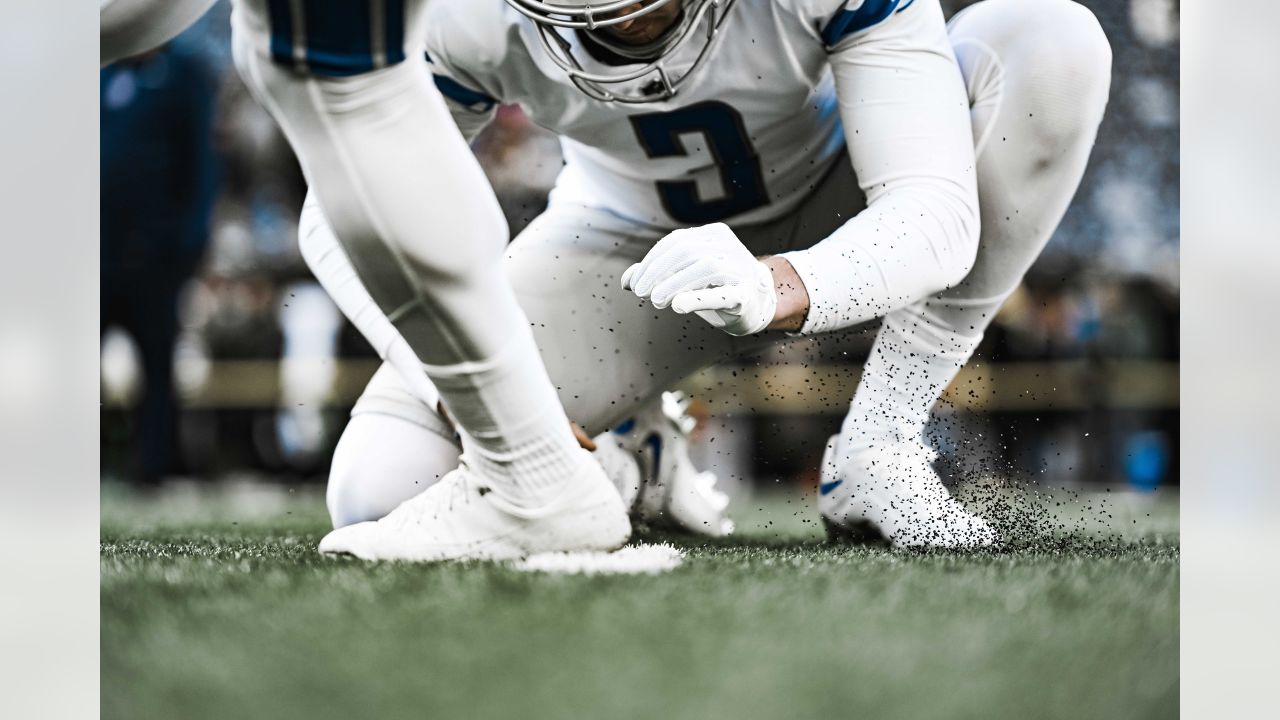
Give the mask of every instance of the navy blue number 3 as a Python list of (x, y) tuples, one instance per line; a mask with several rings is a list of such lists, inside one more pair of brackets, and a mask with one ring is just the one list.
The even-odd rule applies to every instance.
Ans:
[(729, 105), (716, 101), (706, 101), (672, 111), (630, 116), (630, 120), (641, 145), (650, 158), (682, 157), (688, 154), (680, 138), (681, 134), (703, 133), (719, 169), (724, 193), (722, 197), (706, 200), (700, 198), (696, 184), (693, 180), (659, 181), (656, 186), (665, 209), (675, 220), (692, 225), (708, 224), (752, 210), (769, 202), (763, 179), (759, 157), (748, 137), (740, 114)]

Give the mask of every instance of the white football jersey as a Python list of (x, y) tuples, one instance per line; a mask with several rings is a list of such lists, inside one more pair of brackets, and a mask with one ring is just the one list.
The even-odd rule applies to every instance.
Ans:
[[(682, 227), (725, 220), (744, 225), (774, 219), (793, 209), (840, 156), (845, 139), (827, 55), (850, 48), (868, 38), (911, 34), (919, 25), (909, 16), (934, 12), (941, 27), (941, 11), (937, 0), (736, 0), (704, 62), (671, 100), (631, 106), (599, 101), (582, 93), (547, 55), (534, 23), (501, 0), (433, 0), (427, 11), (427, 52), (438, 87), (449, 100), (462, 129), (471, 135), (488, 120), (496, 103), (518, 103), (535, 123), (560, 135), (566, 162), (551, 199), (604, 208), (633, 221), (660, 227)], [(560, 31), (588, 70), (610, 68), (598, 49), (583, 48), (583, 38), (572, 31)], [(697, 41), (685, 44), (666, 65), (678, 76), (693, 63), (700, 49)]]

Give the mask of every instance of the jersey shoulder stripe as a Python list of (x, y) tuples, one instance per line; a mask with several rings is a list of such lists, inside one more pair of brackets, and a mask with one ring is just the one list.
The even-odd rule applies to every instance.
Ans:
[[(902, 12), (914, 4), (916, 0), (863, 0), (859, 2), (849, 1), (826, 23), (820, 34), (826, 46), (833, 47), (846, 37), (874, 27), (894, 14)], [(850, 9), (851, 4), (856, 6)]]
[(453, 79), (443, 74), (433, 73), (433, 80), (437, 88), (446, 98), (471, 111), (479, 113), (486, 113), (498, 104), (498, 100), (482, 92), (467, 87)]
[(436, 0), (427, 6), (425, 45), (429, 62), (438, 87), (446, 98), (472, 112), (486, 113), (499, 103), (510, 101), (504, 89), (509, 81), (510, 57), (522, 17), (503, 0)]

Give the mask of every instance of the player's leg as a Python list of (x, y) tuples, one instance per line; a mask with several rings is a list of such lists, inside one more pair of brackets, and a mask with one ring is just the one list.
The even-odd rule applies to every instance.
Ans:
[(451, 426), (407, 387), (406, 383), (391, 364), (385, 362), (372, 379), (355, 407), (333, 454), (325, 499), (335, 528), (384, 517), (399, 505), (438, 482), (458, 465), (462, 447)]
[[(732, 338), (681, 318), (652, 313), (608, 282), (610, 274), (634, 261), (654, 239), (654, 232), (595, 209), (555, 204), (514, 243), (507, 259), (509, 274), (518, 278), (517, 292), (530, 317), (543, 352), (553, 348), (548, 364), (564, 401), (591, 427), (614, 427), (598, 436), (596, 456), (629, 506), (634, 500), (647, 520), (670, 519), (683, 528), (717, 536), (733, 528), (725, 516), (726, 498), (714, 490), (714, 478), (693, 468), (687, 453), (688, 422), (679, 404), (663, 400), (660, 379), (682, 375), (732, 351)], [(336, 526), (377, 518), (456, 464), (458, 451), (451, 426), (437, 413), (438, 392), (420, 372), (412, 352), (363, 287), (313, 197), (307, 199), (299, 223), (299, 242), (305, 262), (335, 301), (386, 362), (359, 400), (334, 456), (329, 484), (329, 507)], [(574, 322), (588, 307), (599, 318), (592, 325)], [(675, 344), (692, 334), (710, 336), (687, 346)], [(636, 389), (635, 393), (609, 396), (614, 385)], [(632, 337), (659, 337), (642, 345), (630, 345)], [(662, 349), (681, 347), (674, 364)], [(638, 326), (655, 320), (664, 326), (645, 330)], [(667, 369), (660, 376), (647, 370), (660, 364)], [(621, 325), (636, 332), (609, 331)], [(616, 380), (598, 383), (600, 374)], [(399, 442), (406, 437), (419, 437), (416, 442)]]
[[(419, 57), (353, 76), (337, 77), (300, 72), (275, 62), (240, 32), (253, 18), (241, 14), (244, 3), (237, 6), (236, 65), (288, 135), (329, 223), (370, 295), (422, 362), (458, 423), (466, 430), (470, 459), (484, 474), (511, 480), (501, 491), (515, 502), (536, 505), (555, 493), (561, 477), (572, 474), (580, 460), (571, 433), (538, 360), (530, 333), (499, 264), (507, 230), (494, 196)], [(321, 3), (307, 3), (307, 8), (325, 8)], [(320, 25), (314, 12), (306, 19)]]
[(103, 66), (156, 48), (171, 40), (205, 14), (217, 0), (102, 0), (100, 7), (100, 62)]
[(399, 505), (434, 484), (457, 466), (462, 447), (453, 428), (438, 412), (439, 394), (423, 372), (416, 356), (364, 287), (324, 217), (314, 194), (308, 194), (299, 221), (299, 247), (305, 263), (333, 300), (384, 361), (358, 401), (334, 451), (325, 496), (334, 528), (382, 518)]
[(664, 232), (628, 221), (602, 209), (553, 202), (549, 209), (533, 221), (507, 249), (507, 274), (530, 323), (547, 368), (570, 417), (592, 435), (612, 429), (696, 370), (737, 353), (742, 341), (710, 327), (698, 318), (658, 310), (621, 287), (619, 279), (627, 267), (641, 259)]
[(642, 405), (612, 430), (595, 436), (596, 453), (625, 500), (629, 500), (633, 519), (658, 527), (670, 527), (712, 537), (722, 537), (732, 533), (736, 524), (728, 517), (729, 496), (716, 487), (717, 477), (713, 472), (698, 470), (690, 455), (690, 435), (698, 423), (688, 412), (689, 400), (679, 393), (665, 391), (661, 396)]
[[(245, 1), (237, 4), (232, 24), (236, 64), (246, 82), (283, 128), (329, 221), (366, 288), (414, 352), (463, 432), (468, 461), (449, 488), (424, 494), (400, 507), (408, 514), (446, 510), (431, 525), (392, 523), (327, 538), (321, 550), (346, 550), (366, 556), (430, 559), (437, 551), (486, 556), (520, 551), (498, 535), (478, 544), (450, 539), (501, 517), (537, 547), (557, 540), (534, 531), (569, 512), (592, 512), (582, 502), (622, 505), (595, 462), (579, 449), (537, 355), (532, 336), (499, 265), (507, 229), (492, 193), (419, 56), (379, 68), (324, 75), (310, 61), (333, 57), (312, 52), (332, 49), (311, 43), (333, 42), (332, 33), (310, 36), (300, 45), (296, 29), (319, 28), (351, 34), (367, 54), (370, 36), (387, 42), (370, 63), (386, 62), (420, 36), (423, 2), (393, 3), (394, 7), (304, 2), (306, 18), (297, 17), (298, 4)], [(601, 545), (621, 544), (626, 535), (624, 514), (614, 528), (600, 521)], [(568, 547), (591, 539), (557, 525)], [(411, 526), (418, 536), (414, 543), (389, 546)], [(469, 510), (443, 496), (451, 491), (466, 497)], [(279, 46), (290, 44), (293, 52), (281, 53)]]
[[(451, 426), (433, 409), (408, 390), (403, 378), (388, 362), (379, 369), (358, 402), (333, 454), (326, 493), (327, 505), (334, 528), (380, 518), (442, 478), (458, 464), (461, 448)], [(714, 474), (698, 471), (689, 458), (688, 437), (692, 420), (685, 412), (682, 401), (672, 393), (666, 393), (639, 407), (619, 427), (596, 436), (594, 454), (635, 518), (651, 524), (671, 526), (704, 535), (723, 536), (732, 532), (734, 524), (727, 516), (728, 497), (716, 489)]]
[(887, 316), (844, 430), (847, 443), (867, 444), (887, 436), (918, 437), (935, 402), (971, 355), (1002, 302), (1011, 293), (1049, 239), (1079, 186), (1106, 103), (1110, 77), (1110, 50), (1099, 24), (1087, 9), (1070, 0), (984, 0), (954, 18), (949, 31), (973, 102), (973, 124), (977, 149), (982, 228), (979, 251), (973, 270), (957, 287)]
[[(952, 20), (950, 33), (972, 101), (982, 226), (978, 256), (973, 270), (957, 287), (886, 315), (841, 433), (831, 449), (831, 461), (838, 465), (886, 451), (903, 463), (926, 467), (930, 456), (920, 439), (932, 407), (976, 348), (992, 318), (1052, 235), (1081, 180), (1106, 103), (1110, 77), (1110, 48), (1098, 22), (1088, 10), (1070, 0), (984, 0)], [(824, 513), (835, 518), (844, 492), (833, 492), (823, 498)]]
[(680, 403), (662, 392), (697, 370), (738, 353), (747, 345), (768, 344), (770, 338), (734, 338), (693, 317), (660, 311), (621, 288), (619, 280), (625, 269), (641, 259), (663, 233), (598, 209), (552, 203), (552, 208), (534, 221), (508, 249), (508, 274), (532, 325), (549, 372), (571, 417), (596, 437), (597, 455), (626, 499), (634, 497), (633, 517), (717, 537), (732, 532), (733, 524), (726, 516), (728, 497), (716, 490), (714, 474), (698, 472), (689, 457), (690, 421)]

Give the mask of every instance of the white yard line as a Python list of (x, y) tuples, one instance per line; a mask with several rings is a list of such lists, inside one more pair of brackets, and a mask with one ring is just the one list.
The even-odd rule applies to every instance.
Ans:
[(658, 544), (628, 545), (613, 553), (594, 552), (542, 553), (513, 563), (513, 568), (520, 571), (586, 575), (609, 574), (657, 574), (669, 571), (679, 566), (683, 558), (683, 552), (666, 543)]

